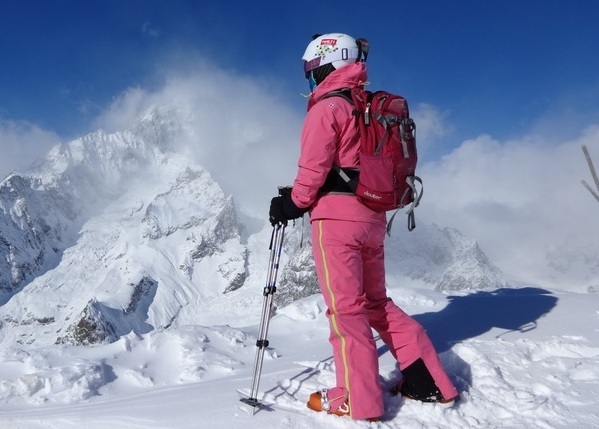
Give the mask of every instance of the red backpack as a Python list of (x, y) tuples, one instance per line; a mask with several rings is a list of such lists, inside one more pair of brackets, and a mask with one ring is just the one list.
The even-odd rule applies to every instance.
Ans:
[[(374, 211), (381, 212), (400, 209), (409, 205), (408, 213), (408, 228), (411, 232), (415, 227), (414, 208), (418, 206), (422, 195), (422, 181), (415, 173), (418, 158), (415, 139), (416, 125), (410, 117), (407, 101), (403, 97), (383, 91), (370, 92), (359, 87), (351, 89), (344, 89), (328, 93), (324, 97), (340, 96), (352, 103), (360, 132), (360, 162), (357, 180), (341, 167), (334, 165), (334, 169), (355, 194), (359, 201)], [(387, 225), (389, 230), (396, 211)], [(416, 187), (416, 182), (420, 183), (420, 192)]]

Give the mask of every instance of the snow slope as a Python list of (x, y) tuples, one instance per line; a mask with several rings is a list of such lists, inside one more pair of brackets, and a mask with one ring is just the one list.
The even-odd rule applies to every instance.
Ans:
[[(271, 320), (270, 341), (261, 378), (259, 399), (270, 406), (255, 413), (238, 399), (250, 389), (255, 346), (256, 325), (240, 328), (193, 325), (157, 330), (141, 335), (130, 334), (111, 344), (92, 347), (70, 346), (51, 346), (28, 350), (6, 349), (2, 351), (0, 367), (1, 427), (36, 429), (41, 428), (172, 428), (313, 428), (324, 427), (347, 428), (369, 427), (392, 428), (591, 428), (599, 426), (599, 407), (596, 400), (599, 390), (599, 296), (556, 292), (530, 287), (450, 294), (405, 287), (393, 287), (390, 292), (395, 301), (425, 325), (440, 351), (443, 362), (461, 392), (461, 401), (451, 410), (385, 395), (386, 411), (383, 421), (377, 423), (355, 422), (348, 419), (318, 414), (305, 408), (304, 403), (310, 392), (333, 382), (332, 357), (327, 341), (328, 332), (323, 303), (319, 295), (303, 299), (286, 307)], [(382, 382), (388, 389), (398, 377), (391, 355), (379, 341)]]

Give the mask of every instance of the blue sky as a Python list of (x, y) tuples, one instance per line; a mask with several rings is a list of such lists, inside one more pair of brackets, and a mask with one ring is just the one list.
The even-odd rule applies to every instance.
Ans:
[[(418, 127), (419, 171), (427, 186), (420, 210), (421, 220), (454, 227), (475, 239), (498, 265), (521, 280), (539, 267), (553, 266), (560, 273), (564, 264), (580, 264), (578, 284), (596, 281), (598, 272), (586, 269), (589, 260), (599, 260), (597, 203), (579, 181), (592, 181), (579, 145), (586, 144), (599, 165), (599, 2), (594, 0), (414, 1), (230, 1), (226, 2), (113, 0), (2, 0), (0, 10), (0, 178), (44, 155), (50, 147), (102, 128), (108, 131), (123, 130), (150, 105), (182, 100), (192, 106), (198, 134), (203, 140), (193, 148), (228, 193), (243, 180), (244, 190), (233, 194), (241, 206), (261, 217), (276, 185), (289, 184), (294, 177), (299, 130), (305, 111), (307, 84), (303, 76), (301, 56), (313, 33), (343, 32), (370, 40), (369, 73), (372, 89), (385, 89), (407, 96)], [(221, 110), (211, 102), (218, 93), (228, 104)], [(227, 111), (229, 104), (239, 127), (231, 130)], [(547, 280), (562, 281), (557, 274)]]
[(73, 1), (7, 0), (0, 3), (0, 51), (4, 57), (0, 69), (0, 119), (26, 121), (67, 139), (89, 131), (91, 121), (113, 98), (128, 87), (160, 85), (161, 71), (184, 66), (189, 54), (205, 56), (223, 68), (271, 79), (278, 90), (288, 90), (290, 103), (302, 110), (304, 101), (295, 95), (306, 88), (299, 59), (313, 32), (341, 31), (371, 40), (370, 77), (374, 87), (384, 87), (404, 94), (412, 103), (427, 102), (446, 114), (455, 128), (453, 139), (457, 141), (486, 132), (499, 139), (522, 134), (543, 118), (568, 116), (576, 128), (599, 118), (599, 59), (596, 51), (599, 40), (599, 3), (592, 0), (572, 1), (393, 1), (369, 8), (365, 1), (234, 1), (222, 2), (134, 0)]

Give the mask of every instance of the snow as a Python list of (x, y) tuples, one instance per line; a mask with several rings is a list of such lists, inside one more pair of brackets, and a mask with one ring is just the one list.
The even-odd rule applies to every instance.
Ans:
[[(44, 428), (205, 428), (217, 427), (257, 429), (267, 427), (309, 428), (322, 427), (347, 428), (369, 427), (392, 428), (590, 428), (599, 426), (599, 407), (596, 401), (599, 389), (599, 295), (552, 291), (531, 287), (497, 290), (448, 293), (402, 287), (389, 287), (393, 299), (426, 327), (440, 352), (443, 363), (461, 393), (461, 400), (451, 409), (405, 400), (385, 394), (386, 412), (382, 422), (368, 423), (316, 413), (307, 409), (304, 404), (309, 393), (334, 382), (331, 351), (327, 342), (328, 330), (324, 304), (319, 294), (300, 300), (282, 309), (272, 318), (259, 390), (259, 401), (273, 406), (255, 411), (238, 399), (250, 392), (258, 319), (246, 327), (188, 325), (170, 329), (157, 329), (142, 335), (127, 334), (114, 343), (92, 347), (53, 345), (32, 349), (6, 348), (0, 354), (0, 424), (29, 429)], [(397, 370), (390, 354), (379, 341), (381, 381), (388, 389), (397, 378)], [(244, 313), (243, 309), (229, 308), (230, 313)]]
[[(289, 226), (282, 255), (279, 294), (296, 300), (287, 305), (279, 305), (270, 327), (258, 398), (266, 407), (254, 410), (239, 400), (250, 392), (269, 253), (270, 226), (235, 206), (235, 199), (225, 194), (207, 170), (168, 148), (186, 125), (167, 111), (163, 116), (153, 113), (144, 114), (140, 123), (126, 132), (110, 134), (101, 131), (55, 148), (30, 176), (13, 175), (0, 184), (0, 249), (3, 267), (17, 271), (13, 276), (2, 272), (4, 289), (0, 309), (0, 428), (28, 429), (183, 428), (404, 428), (599, 428), (599, 293), (579, 293), (577, 287), (546, 288), (541, 284), (508, 282), (478, 244), (455, 229), (419, 222), (416, 230), (408, 234), (397, 219), (386, 248), (388, 289), (393, 300), (427, 329), (449, 374), (461, 393), (460, 401), (449, 409), (389, 395), (399, 373), (389, 352), (379, 339), (380, 373), (386, 409), (381, 423), (359, 422), (307, 410), (305, 403), (310, 393), (335, 382), (325, 305), (317, 291), (297, 291), (294, 279), (309, 283), (315, 277), (309, 259), (309, 225)], [(576, 264), (586, 256), (576, 253), (560, 261), (565, 272), (594, 266), (592, 262)], [(85, 336), (88, 328), (101, 337)]]

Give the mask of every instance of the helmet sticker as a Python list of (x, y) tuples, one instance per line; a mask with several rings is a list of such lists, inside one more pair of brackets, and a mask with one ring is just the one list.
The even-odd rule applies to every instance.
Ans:
[(334, 47), (337, 43), (337, 39), (322, 39), (320, 43), (322, 45), (329, 45)]
[(337, 42), (337, 39), (322, 39), (319, 46), (317, 48), (315, 54), (315, 56), (324, 57), (328, 54), (329, 54), (338, 50), (336, 46)]

